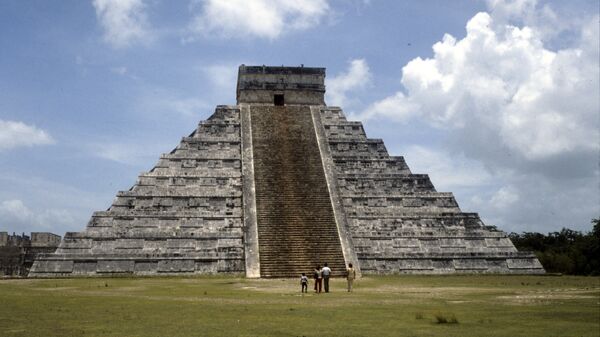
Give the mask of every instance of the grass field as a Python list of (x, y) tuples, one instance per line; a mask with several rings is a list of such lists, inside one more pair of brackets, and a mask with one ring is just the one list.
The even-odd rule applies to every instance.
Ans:
[(345, 292), (345, 280), (333, 280), (331, 293), (300, 295), (299, 280), (251, 280), (238, 277), (46, 279), (0, 280), (0, 336), (342, 336), (600, 336), (600, 278), (557, 276), (472, 276), (404, 276), (366, 277), (356, 281), (354, 293)]

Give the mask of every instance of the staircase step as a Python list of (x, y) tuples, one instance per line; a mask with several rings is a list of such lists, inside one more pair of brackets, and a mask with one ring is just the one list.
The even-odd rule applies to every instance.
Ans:
[(303, 272), (310, 273), (317, 264), (322, 264), (326, 261), (334, 271), (334, 275), (340, 275), (345, 266), (339, 237), (310, 111), (308, 107), (287, 107), (261, 106), (251, 108), (255, 184), (256, 214), (259, 239), (259, 255), (262, 277), (296, 277)]

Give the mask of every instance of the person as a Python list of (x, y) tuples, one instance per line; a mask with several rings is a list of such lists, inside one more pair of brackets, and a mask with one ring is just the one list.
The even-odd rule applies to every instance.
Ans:
[(324, 266), (321, 271), (324, 285), (325, 292), (328, 293), (329, 291), (329, 280), (331, 273), (331, 269), (329, 268), (327, 263), (324, 263)]
[(320, 265), (317, 265), (314, 271), (314, 276), (315, 282), (314, 289), (316, 293), (321, 293), (322, 285), (322, 278), (321, 269)]
[(356, 272), (354, 268), (353, 267), (352, 263), (349, 263), (348, 267), (346, 271), (347, 275), (346, 274), (347, 282), (347, 286), (348, 292), (352, 292), (352, 288), (353, 282), (356, 277)]
[(303, 293), (307, 293), (308, 279), (308, 278), (305, 273), (302, 273), (301, 280), (300, 279), (301, 285), (301, 292)]

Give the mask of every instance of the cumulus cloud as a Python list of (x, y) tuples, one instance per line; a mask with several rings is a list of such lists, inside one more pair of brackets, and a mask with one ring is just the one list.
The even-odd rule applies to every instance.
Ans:
[(246, 37), (251, 36), (270, 39), (275, 39), (285, 32), (296, 30), (303, 30), (317, 25), (328, 12), (329, 8), (328, 2), (324, 0), (205, 0), (196, 2), (197, 7), (201, 7), (201, 13), (195, 17), (190, 26), (190, 30), (193, 35), (208, 35), (215, 34), (226, 37)]
[[(461, 40), (447, 34), (433, 46), (434, 56), (426, 59), (416, 58), (403, 67), (402, 83), (407, 93), (400, 92), (373, 104), (364, 111), (363, 118), (374, 118), (382, 115), (404, 121), (413, 116), (421, 116), (437, 127), (468, 132), (470, 127), (485, 131), (486, 143), (492, 141), (527, 160), (537, 160), (563, 154), (582, 151), (593, 152), (598, 150), (598, 124), (597, 113), (599, 109), (597, 96), (599, 84), (597, 16), (580, 29), (580, 43), (578, 48), (568, 48), (555, 51), (547, 49), (534, 27), (493, 26), (494, 18), (487, 13), (478, 13), (467, 23), (467, 35)], [(521, 10), (522, 5), (512, 11), (517, 12)]]
[[(590, 219), (598, 217), (599, 207), (598, 185), (588, 178), (575, 178), (562, 181), (551, 180), (541, 176), (512, 172), (511, 174), (493, 176), (500, 185), (486, 190), (480, 191), (469, 198), (465, 195), (461, 203), (461, 208), (479, 212), (487, 224), (496, 225), (504, 230), (517, 232), (526, 231), (546, 232), (559, 230), (564, 227), (580, 230), (590, 230)], [(594, 180), (598, 182), (598, 175)]]
[(24, 204), (22, 200), (16, 199), (11, 199), (0, 202), (0, 226), (2, 227), (6, 226), (14, 229), (18, 227), (22, 231), (49, 230), (58, 223), (73, 223), (74, 219), (69, 211), (60, 209), (46, 209), (36, 213), (31, 210)]
[(493, 178), (490, 174), (480, 162), (467, 158), (463, 155), (453, 155), (438, 149), (417, 145), (410, 145), (399, 149), (398, 153), (402, 153), (410, 167), (412, 172), (417, 173), (427, 173), (439, 192), (451, 192), (461, 188), (467, 188), (480, 187), (484, 185), (492, 184)]
[(548, 41), (554, 38), (564, 31), (575, 27), (577, 25), (571, 20), (565, 20), (564, 13), (562, 18), (547, 4), (540, 5), (537, 0), (486, 0), (489, 10), (494, 19), (494, 24), (499, 27), (513, 22), (531, 27), (535, 27), (536, 32), (539, 36)]
[(352, 105), (352, 102), (348, 98), (348, 94), (358, 90), (363, 89), (371, 84), (371, 80), (372, 76), (367, 63), (364, 59), (355, 59), (350, 62), (348, 70), (331, 78), (326, 78), (326, 84), (327, 90), (326, 92), (328, 105), (339, 106), (343, 106), (347, 107)]
[(503, 20), (517, 19), (515, 20), (529, 19), (539, 11), (536, 11), (537, 0), (486, 0), (487, 4), (490, 11), (497, 19)]
[(93, 5), (95, 9), (97, 17), (104, 31), (104, 40), (115, 48), (120, 48), (127, 47), (136, 42), (141, 42), (145, 43), (152, 39), (146, 16), (143, 0), (94, 0)]
[(492, 197), (490, 201), (493, 206), (499, 208), (505, 208), (511, 206), (515, 203), (519, 201), (519, 194), (518, 190), (511, 186), (504, 186), (495, 192)]
[(48, 180), (31, 174), (31, 172), (19, 173), (8, 170), (0, 175), (0, 230), (13, 232), (48, 231), (61, 235), (66, 231), (83, 230), (93, 211), (107, 208), (114, 195), (114, 187), (107, 186), (103, 191), (90, 191), (61, 183), (54, 179)]
[(8, 121), (0, 120), (0, 151), (23, 146), (28, 147), (39, 145), (53, 144), (55, 141), (47, 132), (36, 127), (32, 126), (16, 121)]
[(357, 116), (358, 119), (365, 120), (376, 118), (382, 118), (389, 119), (400, 122), (406, 122), (412, 118), (417, 116), (420, 108), (418, 104), (407, 98), (405, 94), (401, 92), (397, 92), (392, 96), (390, 96), (375, 102), (370, 105)]
[(0, 214), (3, 214), (5, 216), (12, 217), (20, 220), (25, 221), (33, 217), (33, 213), (25, 206), (21, 200), (16, 199), (12, 200), (7, 200), (3, 201), (0, 205)]
[[(446, 135), (443, 152), (452, 153), (450, 160), (456, 162), (455, 154), (460, 154), (479, 163), (497, 182), (490, 185), (482, 184), (477, 197), (464, 198), (463, 209), (480, 210), (484, 218), (507, 229), (556, 230), (563, 226), (586, 226), (598, 213), (598, 184), (600, 177), (598, 162), (600, 120), (598, 116), (600, 83), (598, 15), (562, 18), (563, 24), (555, 24), (555, 14), (549, 6), (540, 6), (533, 0), (489, 0), (490, 11), (477, 14), (466, 23), (466, 34), (462, 39), (447, 34), (433, 46), (433, 55), (428, 58), (416, 57), (402, 68), (401, 89), (396, 93), (371, 104), (357, 117), (364, 119), (395, 121), (403, 123), (422, 121)], [(567, 40), (560, 40), (560, 33), (569, 30)]]

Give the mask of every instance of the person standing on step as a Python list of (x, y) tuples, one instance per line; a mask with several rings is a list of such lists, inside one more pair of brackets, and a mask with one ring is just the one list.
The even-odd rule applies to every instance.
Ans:
[(305, 273), (302, 273), (301, 280), (301, 292), (303, 293), (307, 293), (308, 279), (308, 278)]
[(347, 285), (348, 292), (352, 292), (352, 290), (353, 282), (356, 277), (356, 272), (354, 268), (353, 267), (352, 263), (349, 263), (348, 267), (346, 271)]
[(324, 285), (325, 291), (327, 294), (329, 291), (329, 280), (331, 273), (331, 269), (329, 268), (327, 263), (324, 263), (324, 266), (321, 271)]
[(317, 265), (314, 271), (314, 274), (313, 274), (315, 282), (314, 289), (316, 293), (321, 293), (322, 285), (322, 278), (321, 269), (320, 265)]

